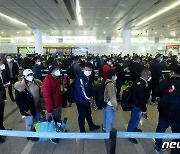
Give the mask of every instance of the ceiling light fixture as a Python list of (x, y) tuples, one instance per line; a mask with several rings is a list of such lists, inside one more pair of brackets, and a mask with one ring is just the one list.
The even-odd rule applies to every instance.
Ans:
[(105, 30), (103, 33), (106, 34)]
[(79, 0), (76, 0), (76, 12), (78, 21), (80, 26), (84, 25), (83, 24), (81, 13)]
[(152, 19), (170, 10), (179, 5), (180, 5), (180, 1), (179, 1), (175, 3), (167, 7), (166, 7), (158, 12), (154, 14), (153, 15), (148, 17), (145, 19), (141, 21), (137, 24), (134, 26), (139, 26)]
[(11, 21), (22, 25), (26, 26), (28, 25), (14, 18), (8, 16), (4, 14), (0, 13), (0, 17), (1, 16)]
[(0, 32), (3, 34), (5, 32)]
[(106, 19), (109, 19), (109, 17), (106, 17)]

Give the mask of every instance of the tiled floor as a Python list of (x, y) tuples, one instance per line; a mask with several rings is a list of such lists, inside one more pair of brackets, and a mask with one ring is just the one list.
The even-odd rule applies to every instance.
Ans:
[[(52, 144), (50, 141), (42, 142), (35, 142), (27, 141), (26, 138), (10, 137), (6, 137), (6, 142), (0, 145), (0, 154), (59, 154), (106, 154), (108, 150), (108, 141), (102, 140), (87, 140), (61, 139), (57, 145)], [(138, 139), (139, 144), (135, 145), (130, 142), (126, 139), (117, 139), (116, 154), (154, 154), (154, 139)], [(24, 119), (20, 114), (15, 103), (8, 101), (6, 102), (5, 113), (5, 119), (4, 124), (6, 129), (21, 130), (25, 130)], [(148, 120), (142, 119), (141, 121), (140, 128), (145, 132), (154, 132), (156, 128), (157, 124), (158, 114), (157, 110), (157, 106), (148, 105)], [(68, 117), (67, 128), (69, 132), (77, 132), (79, 131), (77, 119), (77, 110), (75, 104), (70, 108), (63, 108), (62, 113), (62, 117)], [(126, 130), (130, 115), (130, 112), (123, 112), (119, 105), (119, 109), (116, 113), (116, 116), (114, 126), (119, 131), (126, 131)], [(101, 125), (102, 123), (102, 110), (96, 110), (92, 109), (92, 113), (93, 119), (95, 123)], [(165, 154), (171, 153), (168, 149)], [(86, 125), (87, 133), (88, 131), (88, 126)], [(97, 131), (101, 133), (101, 130)]]

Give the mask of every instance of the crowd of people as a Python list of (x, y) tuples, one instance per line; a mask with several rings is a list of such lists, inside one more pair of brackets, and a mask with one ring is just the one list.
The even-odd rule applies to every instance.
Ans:
[[(62, 78), (62, 70), (66, 70), (68, 77), (72, 82), (67, 84), (74, 90), (73, 96), (78, 110), (78, 121), (80, 132), (86, 132), (85, 127), (85, 118), (91, 131), (100, 129), (100, 126), (94, 123), (91, 114), (91, 104), (95, 103), (95, 81), (99, 81), (104, 84), (103, 99), (104, 107), (103, 112), (102, 129), (106, 132), (110, 132), (114, 123), (115, 111), (118, 110), (118, 105), (121, 101), (122, 85), (128, 80), (133, 82), (132, 89), (132, 106), (131, 115), (127, 130), (129, 132), (142, 132), (138, 127), (141, 117), (147, 118), (147, 110), (146, 103), (150, 97), (152, 106), (158, 102), (159, 120), (156, 132), (165, 132), (170, 125), (172, 132), (180, 133), (180, 122), (179, 118), (180, 102), (180, 67), (178, 59), (178, 56), (165, 57), (161, 54), (157, 54), (154, 59), (150, 54), (140, 56), (134, 53), (131, 57), (129, 54), (123, 57), (121, 54), (112, 54), (108, 56), (96, 54), (98, 55), (89, 54), (86, 56), (60, 55), (52, 54), (40, 55), (36, 54), (32, 55), (28, 55), (24, 58), (20, 55), (13, 56), (11, 55), (7, 55), (1, 56), (0, 63), (0, 129), (4, 130), (3, 122), (4, 108), (6, 97), (6, 93), (5, 88), (7, 88), (11, 101), (16, 102), (21, 114), (25, 116), (26, 131), (34, 131), (33, 123), (41, 120), (41, 110), (46, 110), (48, 114), (48, 117), (52, 116), (57, 119), (61, 119), (61, 108), (64, 97), (61, 89), (64, 80), (60, 80), (60, 75)], [(156, 152), (161, 152), (165, 149), (162, 148), (162, 139), (156, 139)], [(162, 70), (171, 70), (170, 74), (165, 76), (162, 74)], [(32, 137), (28, 137), (27, 140), (37, 141), (39, 138)], [(132, 143), (136, 144), (139, 142), (134, 138), (129, 139)], [(58, 143), (58, 139), (50, 139), (54, 143)], [(0, 138), (0, 143), (6, 141), (2, 138)], [(15, 90), (15, 97), (13, 91), (13, 86)], [(41, 108), (44, 101), (44, 109)], [(42, 74), (46, 73), (45, 79)], [(130, 76), (125, 75), (129, 72)], [(176, 148), (173, 152), (177, 152)]]

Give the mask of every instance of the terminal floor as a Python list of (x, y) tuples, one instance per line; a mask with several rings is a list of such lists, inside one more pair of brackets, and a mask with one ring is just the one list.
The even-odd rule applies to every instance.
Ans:
[[(97, 140), (61, 139), (59, 143), (55, 145), (49, 141), (43, 142), (35, 142), (27, 141), (26, 138), (14, 137), (6, 137), (6, 141), (4, 144), (0, 144), (0, 154), (98, 154), (106, 154), (109, 150), (109, 146), (108, 141), (102, 140)], [(116, 152), (118, 154), (154, 154), (154, 139), (138, 139), (138, 144), (136, 145), (132, 143), (127, 139), (117, 139)], [(8, 100), (6, 102), (4, 120), (4, 124), (6, 129), (19, 130), (25, 130), (24, 119), (20, 114), (15, 103)], [(148, 120), (142, 119), (139, 128), (146, 132), (155, 132), (157, 124), (158, 117), (157, 106), (148, 105)], [(63, 108), (62, 113), (62, 117), (68, 117), (67, 128), (69, 132), (79, 132), (77, 116), (78, 118), (77, 110), (75, 104), (70, 108)], [(119, 109), (116, 113), (115, 122), (113, 127), (120, 131), (126, 131), (126, 130), (130, 115), (130, 112), (123, 112), (120, 105)], [(92, 114), (94, 123), (101, 125), (102, 123), (102, 110), (94, 110), (92, 107)], [(168, 150), (163, 153), (165, 154), (169, 154), (171, 150)], [(87, 134), (90, 131), (86, 123)], [(102, 132), (99, 130), (95, 132)]]

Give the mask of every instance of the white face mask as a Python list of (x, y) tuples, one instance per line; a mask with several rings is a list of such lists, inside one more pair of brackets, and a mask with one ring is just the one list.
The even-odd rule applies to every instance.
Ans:
[(95, 62), (92, 61), (89, 63), (93, 64)]
[(26, 79), (26, 80), (30, 82), (32, 82), (34, 77), (32, 76), (28, 76), (24, 78)]
[(11, 62), (13, 60), (8, 58), (7, 61), (7, 62)]
[(149, 77), (147, 81), (151, 81), (152, 77)]
[(117, 80), (117, 76), (113, 76), (112, 78), (115, 82)]
[(84, 73), (86, 76), (90, 76), (91, 75), (91, 71), (84, 71)]
[(164, 61), (163, 60), (163, 58), (160, 58), (160, 62)]
[(41, 65), (41, 62), (36, 62), (37, 65)]
[(111, 65), (113, 63), (110, 61), (106, 63), (109, 65)]
[(0, 70), (4, 70), (5, 69), (5, 65), (3, 64), (0, 66)]
[(55, 76), (60, 76), (60, 70), (56, 70), (54, 73)]

